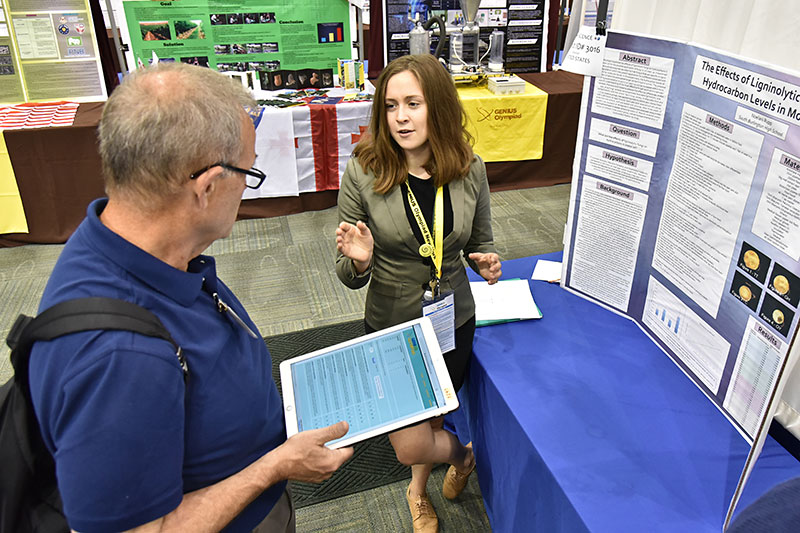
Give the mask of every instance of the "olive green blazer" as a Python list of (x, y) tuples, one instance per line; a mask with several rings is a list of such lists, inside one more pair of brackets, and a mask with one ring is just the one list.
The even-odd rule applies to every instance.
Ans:
[[(424, 263), (418, 251), (420, 246), (413, 233), (405, 212), (401, 189), (398, 185), (386, 194), (377, 194), (373, 188), (375, 175), (364, 171), (356, 158), (350, 158), (342, 178), (338, 198), (339, 220), (353, 224), (360, 220), (368, 224), (374, 239), (373, 262), (364, 273), (357, 275), (352, 260), (338, 253), (336, 264), (337, 277), (347, 286), (354, 289), (360, 288), (369, 283), (365, 307), (365, 319), (374, 329), (380, 329), (420, 317), (424, 286), (430, 279), (430, 266)], [(453, 290), (455, 294), (456, 327), (460, 326), (474, 315), (474, 304), (462, 258), (473, 252), (495, 252), (491, 222), (489, 189), (484, 162), (476, 155), (465, 178), (450, 182), (449, 189), (453, 212), (453, 231), (444, 238), (441, 291)], [(474, 262), (467, 260), (471, 267), (475, 270)]]

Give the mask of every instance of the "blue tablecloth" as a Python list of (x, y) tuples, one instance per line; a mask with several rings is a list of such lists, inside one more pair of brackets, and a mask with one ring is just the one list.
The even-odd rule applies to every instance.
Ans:
[[(460, 393), (462, 406), (453, 418), (463, 441), (473, 440), (480, 484), (493, 532), (539, 531), (544, 532), (686, 532), (721, 531), (727, 509), (749, 449), (744, 439), (681, 370), (632, 322), (547, 282), (530, 281), (532, 293), (543, 314), (542, 319), (478, 328), (469, 380)], [(776, 484), (800, 474), (800, 463), (769, 437), (738, 508), (742, 508)], [(503, 262), (503, 278), (529, 279), (538, 258), (561, 260), (559, 253)]]

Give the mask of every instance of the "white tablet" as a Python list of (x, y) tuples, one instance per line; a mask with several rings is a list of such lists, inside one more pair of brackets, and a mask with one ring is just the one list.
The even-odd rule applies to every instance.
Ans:
[(447, 413), (458, 407), (458, 401), (430, 320), (424, 317), (282, 362), (280, 368), (287, 436), (306, 430), (325, 427), (343, 420), (349, 423), (349, 431), (343, 438), (325, 443), (329, 448), (339, 448)]

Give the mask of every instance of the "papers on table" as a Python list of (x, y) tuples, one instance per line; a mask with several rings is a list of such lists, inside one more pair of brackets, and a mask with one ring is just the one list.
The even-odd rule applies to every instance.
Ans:
[(471, 282), (470, 285), (475, 302), (476, 312), (476, 325), (481, 326), (501, 322), (529, 319), (537, 319), (542, 317), (542, 313), (534, 302), (527, 279), (501, 280), (493, 286), (484, 281), (478, 282)]
[(552, 283), (559, 282), (561, 277), (562, 264), (561, 262), (538, 259), (535, 266), (531, 279), (536, 280), (540, 280), (550, 282)]

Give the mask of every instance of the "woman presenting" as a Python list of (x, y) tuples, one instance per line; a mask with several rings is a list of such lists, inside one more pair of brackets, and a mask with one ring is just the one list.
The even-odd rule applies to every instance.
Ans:
[[(365, 325), (368, 333), (423, 316), (423, 308), (432, 309), (434, 303), (449, 299), (453, 302), (454, 315), (442, 321), (450, 326), (445, 332), (437, 332), (451, 379), (457, 391), (462, 385), (470, 359), (475, 328), (474, 304), (462, 258), (491, 285), (501, 276), (501, 264), (493, 244), (489, 191), (484, 162), (473, 153), (465, 126), (466, 118), (450, 75), (431, 54), (403, 56), (390, 63), (378, 78), (368, 133), (356, 147), (343, 176), (338, 199), (339, 226), (336, 231), (338, 255), (336, 269), (339, 279), (354, 290), (369, 283), (365, 308)], [(442, 491), (449, 500), (459, 495), (476, 463), (471, 447), (461, 445), (455, 435), (443, 429), (440, 418), (390, 433), (389, 437), (399, 461), (412, 467), (412, 479), (406, 494), (415, 531), (437, 532), (439, 523), (427, 496), (426, 484), (434, 463), (450, 463)]]

